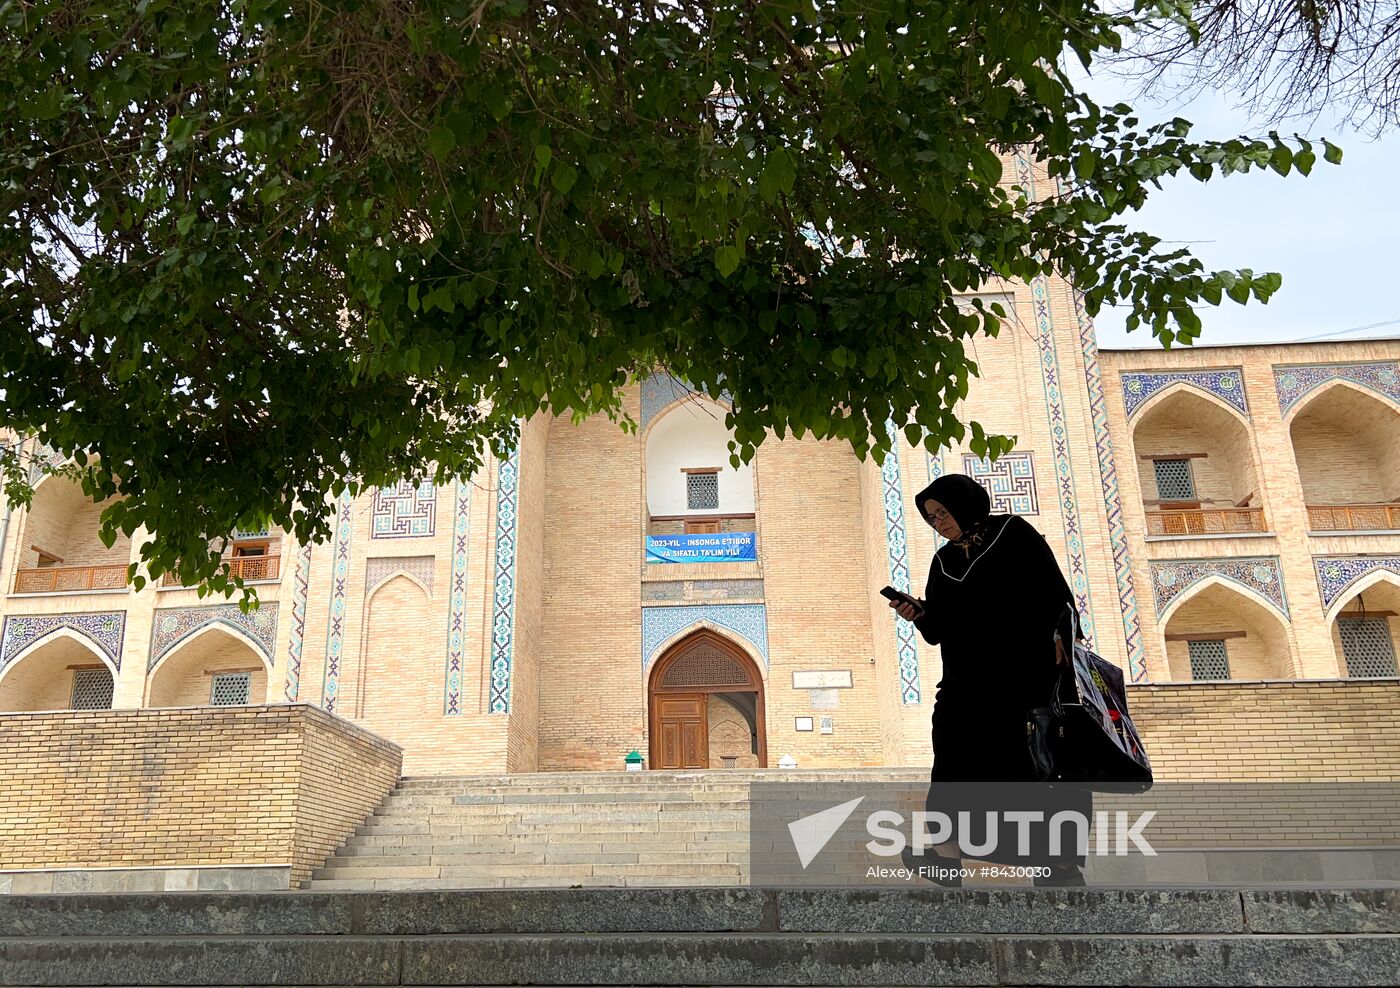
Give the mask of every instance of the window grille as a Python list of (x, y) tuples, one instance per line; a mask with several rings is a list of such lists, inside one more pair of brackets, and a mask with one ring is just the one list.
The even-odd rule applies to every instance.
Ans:
[(114, 686), (111, 672), (105, 667), (99, 668), (74, 670), (73, 687), (70, 703), (71, 710), (97, 710), (110, 709), (112, 705)]
[(687, 506), (689, 510), (718, 509), (718, 473), (691, 473), (687, 475)]
[(1163, 459), (1153, 461), (1159, 500), (1195, 500), (1196, 497), (1190, 460), (1179, 460)]
[(1187, 642), (1193, 680), (1226, 680), (1230, 678), (1225, 640), (1200, 640)]
[(211, 705), (246, 705), (250, 703), (251, 673), (243, 673), (217, 674), (213, 678), (211, 689)]
[(1339, 618), (1338, 627), (1348, 676), (1353, 678), (1376, 677), (1392, 677), (1397, 675), (1397, 663), (1388, 623), (1385, 618)]

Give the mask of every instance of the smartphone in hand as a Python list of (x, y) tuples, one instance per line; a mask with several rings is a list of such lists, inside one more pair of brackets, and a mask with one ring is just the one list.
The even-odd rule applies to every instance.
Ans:
[(913, 606), (922, 612), (924, 608), (921, 602), (909, 595), (887, 585), (879, 591), (881, 595), (892, 601)]

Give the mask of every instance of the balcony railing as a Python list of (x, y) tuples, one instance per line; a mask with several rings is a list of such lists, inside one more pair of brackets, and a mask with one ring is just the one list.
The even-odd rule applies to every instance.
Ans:
[[(246, 581), (265, 581), (278, 579), (280, 569), (280, 555), (275, 554), (256, 556), (227, 557), (222, 561), (230, 567), (229, 578), (240, 577)], [(183, 585), (174, 573), (165, 573), (161, 585), (167, 587)]]
[(122, 590), (126, 588), (127, 563), (114, 565), (47, 567), (18, 570), (16, 576), (14, 593), (33, 593), (96, 590)]
[(1337, 505), (1307, 505), (1309, 526), (1310, 531), (1357, 531), (1400, 530), (1400, 504), (1341, 504)]
[(1263, 508), (1173, 509), (1150, 510), (1146, 512), (1147, 534), (1151, 536), (1196, 535), (1227, 535), (1266, 531)]

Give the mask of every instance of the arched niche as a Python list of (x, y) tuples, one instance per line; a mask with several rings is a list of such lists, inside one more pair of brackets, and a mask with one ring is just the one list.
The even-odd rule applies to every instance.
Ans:
[(1294, 412), (1289, 428), (1292, 447), (1309, 516), (1309, 529), (1316, 531), (1400, 529), (1400, 414), (1389, 402), (1341, 380), (1319, 390)]
[(648, 678), (650, 768), (659, 769), (681, 769), (731, 767), (766, 767), (767, 757), (764, 688), (761, 670), (740, 646), (717, 632), (701, 628), (671, 645), (653, 665)]
[[(1293, 651), (1287, 625), (1275, 611), (1223, 579), (1212, 577), (1190, 591), (1167, 612), (1163, 626), (1169, 678), (1174, 681), (1287, 679), (1295, 676)], [(1212, 670), (1214, 663), (1222, 657), (1226, 672), (1223, 676)]]
[[(704, 396), (694, 395), (669, 406), (648, 425), (645, 436), (645, 468), (648, 535), (680, 534), (689, 531), (752, 531), (755, 502), (752, 462), (732, 467), (728, 444), (734, 433), (725, 426), (726, 407)], [(713, 489), (713, 500), (707, 500)]]
[(79, 483), (65, 475), (48, 475), (37, 484), (31, 504), (25, 513), (16, 552), (14, 593), (31, 593), (96, 590), (125, 591), (127, 568), (130, 562), (131, 545), (128, 536), (118, 534), (111, 547), (105, 546), (98, 536), (101, 514), (113, 501), (95, 503), (84, 494)]
[(82, 709), (106, 709), (111, 707), (115, 670), (110, 660), (82, 636), (67, 629), (61, 629), (37, 642), (17, 655), (0, 672), (0, 712), (17, 712), (74, 709), (75, 698)]
[[(240, 631), (226, 624), (216, 622), (207, 625), (185, 639), (164, 655), (147, 676), (147, 705), (151, 707), (186, 707), (211, 705), (215, 700), (214, 690), (216, 677), (240, 677), (246, 675), (248, 679), (247, 704), (269, 703), (269, 665), (262, 653), (249, 638)], [(223, 678), (222, 682), (229, 684), (231, 680)]]

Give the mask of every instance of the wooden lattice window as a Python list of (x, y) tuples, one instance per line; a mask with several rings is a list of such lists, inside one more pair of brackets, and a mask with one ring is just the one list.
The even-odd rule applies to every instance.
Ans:
[(102, 666), (74, 670), (73, 687), (70, 702), (70, 708), (76, 710), (103, 710), (112, 708), (114, 685), (110, 670)]
[(246, 705), (250, 703), (251, 685), (251, 672), (217, 674), (212, 677), (210, 705)]
[(1338, 618), (1338, 627), (1348, 676), (1355, 678), (1378, 677), (1392, 677), (1397, 675), (1397, 663), (1387, 618)]
[(713, 510), (719, 508), (718, 489), (718, 474), (713, 472), (690, 472), (686, 474), (687, 490), (687, 510)]
[(703, 642), (695, 645), (671, 664), (664, 674), (661, 686), (676, 688), (711, 686), (746, 686), (750, 684), (750, 677), (743, 664), (734, 657), (716, 646)]
[(1187, 643), (1193, 680), (1226, 680), (1230, 679), (1226, 645), (1224, 640), (1194, 640)]
[(1190, 459), (1154, 459), (1153, 463), (1159, 499), (1165, 501), (1184, 501), (1195, 500), (1196, 496)]

